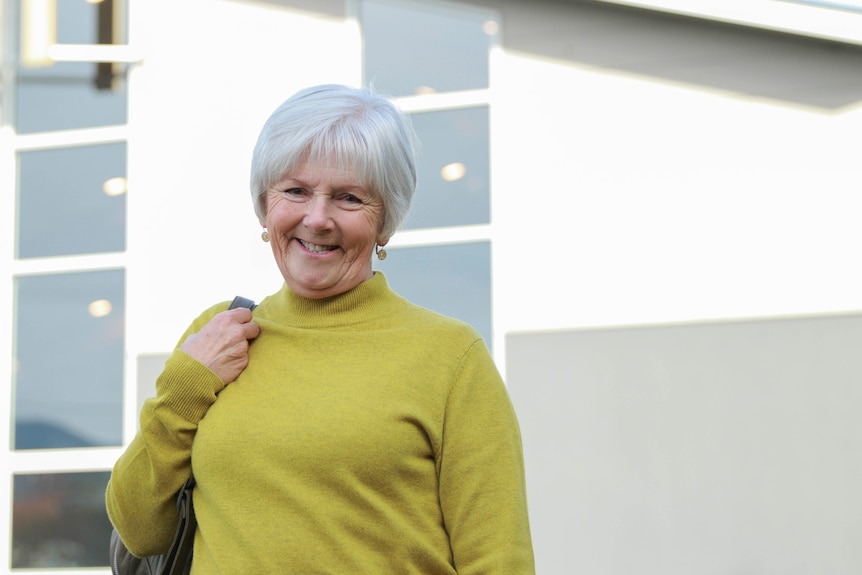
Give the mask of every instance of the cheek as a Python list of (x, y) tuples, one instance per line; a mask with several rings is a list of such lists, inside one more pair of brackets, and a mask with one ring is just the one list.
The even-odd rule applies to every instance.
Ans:
[(269, 208), (266, 214), (265, 223), (270, 232), (271, 236), (276, 232), (283, 232), (293, 228), (296, 224), (297, 217), (295, 207), (288, 202), (276, 200), (270, 203)]

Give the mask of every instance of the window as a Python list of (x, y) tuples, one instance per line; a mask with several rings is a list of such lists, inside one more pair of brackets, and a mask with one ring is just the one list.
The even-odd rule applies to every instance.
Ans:
[(381, 0), (364, 0), (361, 7), (366, 81), (378, 89), (398, 97), (435, 93), (444, 93), (487, 88), (489, 83), (489, 51), (498, 28), (497, 18), (493, 13), (440, 3)]
[(124, 75), (131, 60), (124, 53), (125, 20), (123, 0), (16, 0), (4, 3), (0, 12), (6, 73), (0, 79), (0, 166), (0, 186), (6, 202), (1, 212), (11, 242), (1, 255), (7, 288), (0, 291), (13, 319), (1, 341), (11, 362), (7, 371), (2, 415), (4, 460), (9, 462), (0, 485), (6, 494), (2, 507), (9, 512), (11, 532), (4, 547), (8, 561), (0, 570), (104, 568), (108, 565), (107, 548), (110, 526), (104, 507), (104, 488), (123, 441), (126, 258), (127, 95)]
[(12, 569), (26, 569), (105, 566), (107, 562), (107, 545), (111, 532), (111, 526), (105, 514), (104, 494), (109, 472), (88, 473), (20, 474), (14, 476), (13, 484), (12, 557), (11, 564)]
[(419, 185), (410, 214), (387, 248), (391, 256), (375, 266), (386, 274), (391, 287), (415, 303), (465, 321), (479, 330), (490, 348), (492, 343), (491, 264), (492, 230), (491, 226), (490, 107), (489, 91), (491, 56), (499, 31), (499, 17), (493, 12), (446, 3), (384, 0), (362, 0), (360, 9), (364, 46), (364, 70), (366, 83), (382, 94), (394, 96), (401, 107), (409, 113), (421, 144), (418, 168)]
[(488, 105), (412, 113), (413, 124), (421, 143), (421, 154), (418, 167), (419, 177), (419, 189), (415, 197), (411, 212), (404, 225), (404, 229), (411, 229), (486, 224), (490, 223), (489, 118)]
[(18, 194), (17, 257), (30, 258), (123, 251), (125, 246), (126, 200), (126, 143), (111, 143), (20, 152), (18, 162), (19, 186)]
[(122, 420), (124, 305), (125, 283), (123, 269), (66, 273), (59, 273), (19, 277), (16, 281), (15, 355), (14, 392), (14, 449), (54, 449), (76, 447), (116, 446), (122, 445)]
[[(16, 126), (19, 134), (65, 130), (124, 124), (126, 120), (126, 88), (124, 78), (127, 68), (124, 62), (99, 61), (94, 57), (87, 61), (87, 48), (121, 48), (125, 33), (124, 4), (119, 0), (103, 0), (99, 2), (80, 0), (20, 0), (24, 26), (16, 30), (23, 55), (17, 66), (17, 101)], [(117, 57), (109, 51), (103, 51), (100, 57)], [(55, 28), (45, 24), (53, 19), (57, 22)]]

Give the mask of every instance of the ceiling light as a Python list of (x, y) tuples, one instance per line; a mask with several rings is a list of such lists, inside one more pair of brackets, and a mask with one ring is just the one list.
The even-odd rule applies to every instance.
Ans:
[(114, 177), (105, 181), (103, 185), (103, 190), (106, 195), (113, 197), (119, 196), (125, 194), (127, 190), (127, 181), (125, 177)]
[(466, 168), (464, 164), (459, 162), (456, 162), (445, 165), (441, 170), (441, 176), (445, 181), (452, 182), (463, 178), (466, 173)]
[(105, 299), (99, 299), (101, 300), (96, 300), (90, 303), (88, 307), (88, 311), (91, 316), (95, 318), (100, 318), (105, 317), (111, 313), (112, 309), (112, 305), (110, 301)]

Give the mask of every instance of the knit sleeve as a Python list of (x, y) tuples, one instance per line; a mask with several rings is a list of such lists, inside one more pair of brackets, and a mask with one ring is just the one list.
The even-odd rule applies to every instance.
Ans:
[[(128, 549), (138, 557), (166, 552), (173, 537), (178, 517), (175, 501), (176, 494), (191, 473), (191, 448), (198, 424), (225, 385), (215, 373), (177, 348), (168, 359), (156, 383), (156, 396), (145, 401), (140, 416), (140, 429), (128, 447), (115, 464), (106, 492), (106, 505), (109, 518)], [(181, 342), (205, 323), (203, 315), (184, 335)]]
[(504, 573), (508, 575), (534, 575), (535, 571), (528, 517), (522, 447), (519, 429), (513, 407), (501, 378), (483, 342), (478, 339), (465, 354), (448, 400), (443, 425), (443, 440), (440, 461), (440, 497), (446, 528), (449, 534), (456, 569), (459, 575), (487, 575)]

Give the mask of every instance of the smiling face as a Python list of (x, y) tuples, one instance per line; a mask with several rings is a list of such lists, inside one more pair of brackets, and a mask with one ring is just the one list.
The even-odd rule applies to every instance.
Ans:
[(300, 296), (311, 298), (323, 298), (346, 292), (373, 276), (371, 258), (375, 243), (385, 245), (387, 238), (379, 237), (383, 215), (383, 202), (377, 194), (363, 187), (351, 170), (333, 165), (329, 162), (309, 159), (287, 174), (266, 192), (266, 217), (263, 223), (268, 230), (275, 260), (289, 288)]

